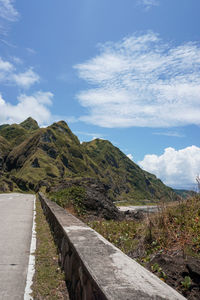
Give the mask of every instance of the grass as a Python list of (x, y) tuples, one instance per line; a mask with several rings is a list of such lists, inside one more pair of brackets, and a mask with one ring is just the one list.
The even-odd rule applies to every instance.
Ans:
[(72, 206), (73, 206), (75, 211), (78, 216), (84, 215), (86, 213), (86, 209), (84, 204), (84, 200), (86, 196), (86, 192), (84, 187), (74, 185), (74, 186), (69, 187), (56, 192), (53, 192), (49, 194), (50, 199), (55, 202), (59, 205), (64, 208), (68, 208)]
[[(200, 194), (186, 200), (167, 205), (161, 204), (158, 213), (148, 215), (144, 220), (139, 222), (134, 220), (130, 221), (124, 220), (120, 222), (110, 221), (94, 221), (87, 224), (97, 231), (117, 247), (121, 249), (126, 254), (137, 261), (179, 292), (189, 299), (199, 299), (200, 286), (195, 273), (188, 272), (187, 265), (193, 263), (198, 266), (200, 259)], [(165, 263), (169, 260), (169, 266)]]
[(98, 176), (103, 182), (111, 187), (112, 194), (112, 198), (116, 199), (117, 201), (124, 200), (131, 205), (136, 205), (141, 203), (141, 199), (146, 199), (143, 204), (147, 204), (149, 199), (152, 202), (158, 202), (160, 199), (165, 198), (167, 202), (173, 200), (170, 198), (176, 199), (177, 197), (171, 189), (163, 184), (156, 176), (145, 171), (144, 171), (137, 165), (133, 162), (116, 147), (112, 145), (109, 141), (98, 139), (96, 139), (90, 142), (83, 142), (82, 147), (89, 158), (93, 161), (93, 165), (97, 166), (98, 172)]
[(106, 239), (112, 243), (126, 254), (130, 254), (133, 250), (134, 251), (138, 244), (137, 236), (141, 229), (141, 225), (139, 223), (132, 221), (124, 220), (126, 221), (106, 221), (100, 220), (102, 221), (98, 221), (88, 222), (88, 225), (105, 237)]
[[(53, 124), (46, 128), (38, 128), (37, 122), (30, 118), (19, 124), (0, 126), (0, 155), (4, 158), (8, 155), (6, 162), (6, 169), (16, 178), (25, 180), (27, 183), (23, 189), (31, 189), (40, 182), (48, 181), (49, 186), (54, 185), (62, 179), (65, 180), (69, 177), (73, 178), (78, 177), (89, 177), (99, 179), (109, 187), (108, 195), (113, 199), (125, 200), (130, 204), (148, 204), (148, 202), (155, 202), (165, 197), (166, 201), (171, 201), (171, 196), (176, 198), (176, 196), (170, 188), (166, 186), (153, 175), (144, 171), (119, 150), (108, 141), (97, 139), (87, 143), (80, 144), (78, 138), (74, 135), (65, 122), (61, 121)], [(36, 158), (39, 166), (35, 167), (33, 163)]]
[[(175, 253), (182, 253), (184, 257), (194, 257), (200, 260), (200, 196), (198, 195), (186, 200), (167, 205), (162, 203), (158, 213), (154, 214), (150, 214), (142, 221), (127, 220), (119, 221), (112, 221), (101, 220), (88, 222), (88, 225), (98, 232), (122, 251), (131, 257), (137, 259), (138, 262), (147, 267), (162, 280), (170, 284), (171, 274), (159, 263), (151, 261), (158, 253), (175, 255)], [(36, 269), (34, 293), (34, 299), (64, 299), (62, 292), (64, 289), (64, 278), (58, 266), (57, 261), (58, 260), (56, 247), (52, 248), (54, 244), (53, 240), (39, 203), (37, 203), (37, 224), (38, 244), (36, 260)], [(79, 190), (79, 188), (70, 187), (55, 194), (57, 198), (56, 202), (64, 207), (76, 204), (71, 202), (71, 198), (77, 198), (79, 202), (84, 195), (84, 190)], [(181, 293), (191, 292), (191, 288), (195, 282), (186, 274), (181, 278), (182, 274), (177, 278), (176, 287)], [(56, 279), (55, 274), (58, 276)]]
[(69, 299), (68, 297), (67, 290), (64, 279), (64, 275), (61, 270), (58, 264), (58, 260), (57, 247), (56, 247), (48, 224), (43, 213), (39, 199), (36, 202), (36, 227), (37, 237), (36, 260), (34, 282), (32, 287), (33, 291), (33, 297), (35, 300), (39, 299), (52, 300), (65, 300)]
[(142, 244), (144, 248), (143, 256), (147, 256), (156, 252), (161, 251), (168, 253), (174, 252), (180, 250), (182, 251), (184, 255), (200, 256), (200, 196), (196, 196), (183, 201), (169, 205), (163, 204), (161, 205), (158, 213), (150, 215), (141, 223), (134, 221), (129, 221), (125, 220), (120, 222), (110, 221), (94, 221), (87, 224), (97, 231), (127, 254), (132, 253), (135, 251), (138, 244)]
[[(185, 200), (171, 204), (161, 204), (158, 213), (150, 214), (142, 222), (130, 221), (125, 220), (120, 222), (108, 221), (91, 222), (88, 224), (125, 253), (131, 257), (136, 259), (142, 265), (147, 268), (161, 279), (181, 293), (188, 299), (199, 299), (199, 294), (200, 288), (195, 274), (188, 272), (187, 265), (193, 263), (198, 265), (200, 260), (200, 194)], [(169, 260), (169, 266), (165, 263)]]
[(4, 137), (6, 140), (12, 144), (12, 146), (18, 145), (24, 141), (25, 139), (29, 137), (30, 133), (28, 133), (26, 129), (21, 126), (17, 124), (11, 124), (13, 125), (8, 125), (0, 128), (0, 135)]
[(150, 239), (157, 244), (163, 249), (168, 252), (176, 251), (177, 250), (182, 250), (187, 256), (187, 252), (188, 253), (195, 256), (200, 254), (200, 196), (199, 195), (189, 198), (184, 201), (180, 201), (178, 205), (168, 206), (161, 206), (159, 213), (150, 219), (149, 220), (148, 230)]

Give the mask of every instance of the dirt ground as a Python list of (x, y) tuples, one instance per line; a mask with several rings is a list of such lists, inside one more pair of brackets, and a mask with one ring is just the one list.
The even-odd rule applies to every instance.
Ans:
[(184, 257), (183, 253), (173, 253), (171, 254), (158, 254), (147, 264), (147, 268), (152, 272), (152, 271), (161, 278), (164, 273), (164, 277), (165, 282), (182, 294), (189, 300), (200, 300), (200, 262), (199, 258), (191, 257), (190, 256)]

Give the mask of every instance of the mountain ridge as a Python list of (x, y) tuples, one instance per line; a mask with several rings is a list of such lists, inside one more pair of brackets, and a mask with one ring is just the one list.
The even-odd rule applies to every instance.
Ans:
[(93, 178), (109, 187), (108, 190), (109, 195), (113, 200), (120, 201), (125, 201), (132, 204), (151, 203), (155, 203), (162, 200), (170, 201), (177, 198), (172, 189), (163, 184), (156, 176), (145, 171), (132, 161), (119, 149), (106, 140), (96, 139), (90, 142), (84, 142), (81, 144), (77, 137), (71, 130), (65, 121), (59, 121), (45, 128), (40, 128), (35, 120), (29, 118), (19, 124), (6, 125), (0, 126), (0, 191), (20, 190), (27, 191), (33, 190), (36, 191), (44, 187), (48, 189), (55, 186), (64, 181), (69, 181), (75, 178)]

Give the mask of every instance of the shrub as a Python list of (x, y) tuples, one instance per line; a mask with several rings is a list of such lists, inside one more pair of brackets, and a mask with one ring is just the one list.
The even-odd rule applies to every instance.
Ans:
[(50, 193), (50, 196), (51, 200), (55, 202), (59, 205), (64, 208), (70, 207), (72, 204), (77, 214), (80, 215), (84, 214), (86, 211), (85, 207), (84, 202), (86, 196), (86, 192), (84, 187), (75, 186), (71, 186), (71, 187), (63, 189), (59, 191)]

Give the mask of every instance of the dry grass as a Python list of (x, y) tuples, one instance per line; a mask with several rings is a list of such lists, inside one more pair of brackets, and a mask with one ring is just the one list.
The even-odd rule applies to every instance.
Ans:
[(159, 211), (156, 215), (148, 216), (148, 233), (149, 243), (155, 243), (160, 246), (160, 248), (169, 253), (172, 253), (176, 251), (182, 251), (184, 255), (190, 254), (191, 255), (200, 255), (200, 197), (199, 195), (189, 198), (188, 199), (175, 204), (166, 206), (165, 204), (160, 205)]
[(183, 255), (200, 256), (200, 196), (195, 196), (186, 200), (173, 203), (172, 205), (161, 203), (157, 214), (149, 214), (145, 220), (139, 223), (135, 221), (128, 221), (126, 220), (118, 222), (114, 221), (101, 221), (89, 222), (88, 225), (92, 227), (124, 252), (133, 257), (137, 257), (140, 262), (145, 262), (149, 259), (151, 255), (160, 251), (168, 254), (182, 251)]
[(43, 213), (39, 200), (36, 200), (36, 226), (37, 238), (36, 261), (36, 267), (35, 265), (36, 272), (34, 277), (33, 290), (33, 298), (36, 300), (44, 299), (45, 300), (67, 300), (69, 299), (64, 279), (64, 275), (61, 271), (58, 264), (58, 260), (57, 247), (56, 247), (48, 224)]

